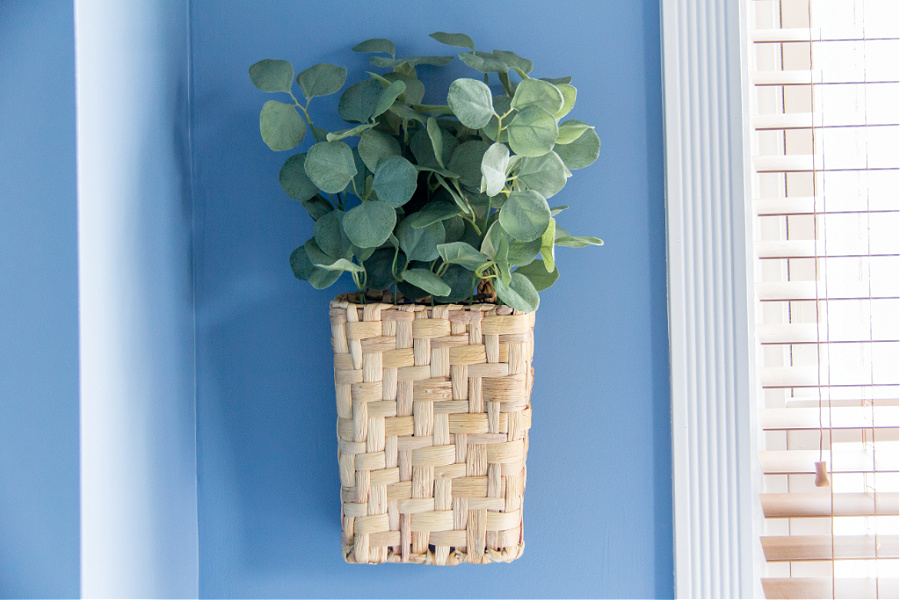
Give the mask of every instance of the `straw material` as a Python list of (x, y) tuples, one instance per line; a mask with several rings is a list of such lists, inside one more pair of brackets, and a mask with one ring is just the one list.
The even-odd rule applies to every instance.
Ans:
[(522, 512), (531, 411), (532, 368), (534, 315), (491, 304), (434, 306), (351, 303), (346, 295), (333, 300), (330, 312), (338, 419), (338, 457), (341, 486), (343, 556), (350, 563), (406, 562), (445, 565), (514, 561), (524, 549)]

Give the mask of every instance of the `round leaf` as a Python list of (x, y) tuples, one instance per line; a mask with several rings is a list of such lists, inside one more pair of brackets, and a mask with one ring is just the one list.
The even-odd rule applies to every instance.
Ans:
[(523, 184), (529, 189), (539, 192), (546, 200), (558, 193), (564, 186), (566, 182), (566, 168), (562, 161), (556, 153), (552, 151), (540, 157), (524, 158), (520, 163), (516, 173), (517, 181)]
[(406, 87), (403, 97), (406, 104), (412, 105), (421, 104), (423, 100), (425, 92), (425, 85), (417, 79), (414, 75), (407, 75), (396, 72), (389, 72), (384, 75), (385, 79), (390, 82), (397, 81), (402, 81)]
[(494, 50), (493, 55), (499, 60), (503, 62), (510, 67), (518, 70), (527, 75), (533, 70), (533, 62), (520, 56), (510, 51)]
[(291, 198), (298, 201), (303, 202), (310, 200), (318, 194), (318, 188), (309, 178), (306, 173), (304, 166), (306, 159), (306, 152), (289, 157), (285, 162), (279, 173), (279, 181), (285, 193)]
[(249, 73), (252, 83), (260, 90), (266, 92), (290, 92), (293, 80), (293, 68), (288, 61), (265, 59), (256, 63), (249, 68)]
[(449, 88), (448, 97), (448, 104), (450, 108), (462, 124), (473, 129), (480, 129), (486, 126), (494, 112), (490, 88), (482, 82), (472, 79), (463, 78), (454, 81)]
[(458, 56), (460, 60), (470, 67), (482, 73), (491, 73), (496, 72), (500, 73), (508, 71), (508, 67), (506, 63), (493, 57), (493, 55), (475, 51), (477, 52), (461, 53)]
[(271, 100), (265, 103), (260, 114), (260, 132), (265, 143), (274, 151), (280, 151), (292, 149), (302, 142), (306, 133), (306, 124), (293, 105)]
[(558, 128), (555, 118), (548, 112), (539, 106), (532, 105), (527, 107), (515, 114), (507, 128), (509, 145), (515, 153), (524, 156), (540, 156), (552, 150), (558, 135)]
[(368, 121), (372, 115), (383, 91), (382, 85), (376, 79), (366, 79), (351, 86), (341, 95), (338, 105), (338, 111), (341, 118), (350, 123), (362, 123)]
[(484, 178), (484, 186), (483, 190), (488, 197), (492, 197), (498, 195), (505, 186), (506, 182), (506, 173), (509, 163), (509, 149), (502, 143), (496, 142), (488, 148), (483, 157), (481, 165), (481, 172)]
[(321, 63), (313, 66), (300, 73), (297, 77), (297, 82), (306, 98), (310, 99), (314, 97), (330, 95), (338, 91), (344, 84), (346, 80), (347, 72), (346, 68), (325, 63)]
[(337, 270), (329, 270), (313, 265), (310, 270), (308, 280), (311, 285), (316, 289), (320, 290), (332, 286), (340, 277), (343, 271)]
[(489, 261), (490, 259), (470, 245), (464, 242), (451, 242), (453, 243), (438, 244), (437, 249), (442, 259), (447, 263), (460, 265), (472, 271), (474, 271)]
[(373, 38), (360, 43), (353, 47), (352, 50), (356, 52), (371, 53), (385, 53), (395, 56), (395, 45), (389, 40), (381, 38)]
[(426, 124), (426, 130), (431, 142), (435, 158), (438, 164), (442, 167), (444, 167), (443, 153), (443, 135), (435, 117), (428, 117)]
[(539, 106), (552, 115), (554, 115), (563, 108), (564, 100), (563, 94), (552, 84), (536, 79), (524, 79), (517, 87), (511, 103), (511, 107), (520, 110), (530, 106)]
[(586, 130), (592, 128), (585, 124), (568, 124), (568, 125), (559, 125), (559, 135), (556, 144), (559, 145), (566, 145), (578, 139)]
[(383, 202), (376, 200), (370, 200), (363, 203), (347, 212), (343, 221), (343, 228), (352, 243), (361, 248), (369, 248), (381, 246), (390, 237), (396, 222), (396, 213), (394, 208)]
[(538, 292), (542, 291), (552, 286), (559, 277), (559, 272), (557, 267), (551, 272), (547, 271), (542, 261), (534, 261), (528, 265), (518, 268), (515, 272), (528, 278)]
[(513, 308), (525, 312), (533, 312), (538, 308), (540, 300), (538, 293), (531, 281), (517, 271), (512, 274), (509, 285), (504, 284), (502, 280), (498, 279), (494, 280), (494, 286), (499, 299)]
[(370, 171), (375, 172), (378, 162), (382, 159), (391, 156), (399, 156), (401, 153), (399, 142), (392, 136), (376, 130), (366, 130), (361, 136), (358, 146), (358, 152), (366, 166)]
[(437, 296), (446, 295), (451, 293), (451, 287), (441, 280), (437, 275), (426, 269), (418, 268), (404, 271), (402, 275), (403, 280), (423, 290), (432, 295)]
[(482, 159), (486, 151), (489, 147), (487, 143), (481, 140), (472, 140), (464, 143), (456, 148), (448, 165), (449, 170), (459, 175), (459, 181), (463, 184), (472, 187), (478, 187), (480, 183), (482, 175), (481, 170)]
[(334, 210), (332, 205), (320, 195), (316, 195), (312, 199), (300, 202), (303, 206), (314, 220), (317, 220), (326, 214)]
[(499, 222), (505, 231), (518, 240), (527, 242), (538, 238), (546, 231), (551, 218), (549, 206), (542, 195), (532, 190), (512, 192), (500, 212)]
[[(593, 163), (599, 157), (600, 144), (600, 140), (595, 131), (591, 128), (586, 130), (576, 139), (572, 142), (564, 145), (557, 145), (554, 149), (569, 169), (574, 170), (586, 167)], [(560, 125), (564, 127), (571, 125), (584, 125), (583, 122), (576, 120), (567, 120)]]
[[(392, 270), (394, 264), (395, 248), (384, 248), (375, 250), (369, 259), (364, 262), (364, 266), (367, 274), (367, 279), (366, 283), (369, 288), (379, 290), (386, 289), (395, 283), (395, 279)], [(406, 259), (402, 252), (399, 252), (396, 259), (397, 270), (401, 271), (404, 267), (406, 263)]]
[(415, 228), (405, 219), (397, 229), (397, 235), (401, 248), (409, 260), (432, 261), (439, 256), (437, 246), (445, 241), (445, 231), (441, 222), (437, 222), (422, 228)]
[(378, 199), (394, 207), (401, 206), (410, 200), (416, 190), (418, 173), (414, 165), (401, 156), (391, 156), (380, 160), (374, 174), (373, 187)]
[(304, 281), (309, 279), (309, 271), (313, 266), (306, 254), (304, 246), (300, 246), (294, 250), (290, 256), (290, 263), (292, 271), (297, 278)]
[(351, 249), (351, 245), (350, 241), (343, 230), (342, 223), (345, 213), (342, 211), (330, 211), (315, 222), (313, 230), (315, 239), (320, 249), (326, 254), (333, 258), (344, 258), (348, 256)]
[(562, 108), (554, 115), (556, 119), (560, 119), (570, 112), (575, 105), (577, 94), (577, 88), (566, 83), (556, 85), (563, 95), (564, 101)]
[(423, 228), (435, 223), (449, 219), (458, 215), (460, 211), (458, 207), (452, 203), (444, 201), (432, 201), (427, 204), (420, 210), (408, 216), (406, 220), (413, 228)]
[(473, 294), (475, 286), (475, 277), (473, 272), (459, 265), (451, 265), (440, 278), (452, 289), (449, 294), (441, 296), (436, 296), (434, 300), (444, 303), (454, 303), (467, 299)]
[(441, 43), (452, 46), (457, 47), (467, 48), (471, 50), (475, 48), (474, 43), (470, 37), (461, 33), (456, 33), (436, 32), (429, 35), (434, 39)]
[(343, 191), (351, 180), (357, 173), (352, 150), (347, 144), (341, 141), (332, 141), (317, 143), (309, 149), (304, 166), (310, 180), (322, 190), (328, 193), (337, 193)]
[(379, 98), (374, 107), (371, 113), (367, 119), (371, 117), (376, 117), (387, 111), (397, 98), (404, 93), (406, 88), (403, 81), (394, 81), (381, 91)]

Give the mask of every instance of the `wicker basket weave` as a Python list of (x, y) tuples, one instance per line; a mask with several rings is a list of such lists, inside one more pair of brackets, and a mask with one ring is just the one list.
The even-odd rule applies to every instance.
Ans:
[(532, 368), (534, 313), (527, 314), (491, 304), (434, 306), (351, 303), (345, 294), (331, 303), (330, 315), (335, 369), (342, 512), (342, 542), (344, 559), (353, 563), (409, 562), (446, 565), (513, 561), (521, 555), (524, 547), (522, 511), (531, 410)]

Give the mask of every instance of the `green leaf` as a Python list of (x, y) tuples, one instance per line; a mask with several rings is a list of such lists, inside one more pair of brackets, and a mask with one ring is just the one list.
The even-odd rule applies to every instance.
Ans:
[(274, 151), (280, 151), (292, 149), (302, 142), (306, 134), (306, 124), (293, 105), (271, 100), (265, 103), (260, 114), (260, 132), (265, 143)]
[[(417, 163), (421, 167), (430, 167), (437, 172), (445, 171), (438, 163), (434, 153), (434, 149), (431, 138), (425, 129), (420, 129), (410, 140), (410, 148)], [(442, 135), (442, 156), (451, 156), (459, 143), (455, 136), (449, 135)], [(454, 173), (453, 177), (458, 177)]]
[(401, 248), (409, 260), (432, 261), (438, 257), (437, 245), (445, 242), (445, 229), (440, 221), (421, 228), (415, 228), (405, 219), (397, 228), (397, 235)]
[(318, 192), (318, 188), (308, 177), (305, 170), (304, 165), (306, 158), (306, 152), (290, 156), (285, 162), (279, 173), (279, 181), (285, 193), (292, 199), (302, 202), (306, 201), (316, 196)]
[(379, 200), (383, 201), (393, 207), (401, 206), (410, 200), (416, 190), (418, 173), (414, 165), (401, 156), (389, 156), (379, 161), (378, 165), (374, 173), (373, 188)]
[(402, 98), (406, 104), (415, 105), (421, 103), (424, 97), (425, 91), (425, 85), (414, 76), (404, 74), (397, 72), (389, 72), (383, 76), (388, 82), (401, 81), (405, 84), (406, 88)]
[(305, 281), (309, 280), (309, 271), (313, 266), (306, 254), (304, 246), (300, 246), (293, 251), (290, 256), (290, 263), (292, 271), (297, 279)]
[(330, 264), (326, 265), (317, 265), (318, 267), (329, 271), (352, 272), (360, 273), (365, 271), (364, 268), (344, 258), (341, 258)]
[(395, 209), (387, 203), (377, 200), (369, 200), (355, 207), (346, 213), (343, 222), (344, 230), (352, 243), (361, 248), (369, 248), (381, 246), (392, 234), (397, 218)]
[(547, 111), (550, 115), (554, 115), (562, 108), (564, 101), (563, 94), (552, 84), (536, 79), (524, 79), (517, 87), (511, 103), (511, 107), (520, 110), (532, 106), (538, 106)]
[(376, 123), (364, 123), (355, 127), (327, 133), (326, 138), (327, 141), (338, 141), (350, 137), (358, 136), (362, 133), (376, 126)]
[(507, 128), (510, 146), (515, 153), (524, 156), (540, 156), (552, 150), (558, 135), (558, 128), (555, 118), (548, 112), (539, 106), (532, 105), (527, 107), (515, 114)]
[(558, 78), (539, 78), (543, 81), (545, 81), (554, 85), (565, 84), (569, 84), (572, 80), (571, 75), (566, 77)]
[(294, 71), (292, 66), (288, 61), (278, 60), (264, 59), (252, 65), (249, 69), (249, 73), (252, 83), (260, 90), (264, 92), (290, 92), (292, 87)]
[(308, 282), (316, 289), (320, 290), (332, 286), (340, 277), (343, 271), (329, 270), (316, 266), (312, 266), (309, 275)]
[(310, 200), (301, 201), (302, 206), (306, 209), (314, 221), (334, 210), (333, 206), (320, 195), (317, 195)]
[(512, 274), (510, 282), (508, 285), (499, 279), (494, 281), (494, 286), (499, 299), (508, 305), (517, 310), (524, 312), (532, 312), (537, 310), (540, 301), (538, 293), (531, 281), (517, 271)]
[(456, 33), (436, 32), (429, 35), (438, 42), (451, 46), (458, 47), (467, 48), (471, 50), (475, 48), (474, 43), (470, 37), (461, 33)]
[(375, 252), (376, 248), (360, 248), (352, 244), (352, 254), (361, 262), (368, 260), (372, 255)]
[(550, 223), (547, 229), (541, 237), (541, 246), (540, 251), (545, 268), (549, 272), (553, 271), (555, 267), (555, 256), (554, 252), (555, 246), (556, 227), (555, 220), (551, 217)]
[[(589, 128), (571, 143), (556, 146), (555, 150), (568, 168), (572, 170), (580, 169), (588, 166), (594, 162), (599, 156), (600, 144), (600, 140), (593, 128)], [(562, 122), (561, 127), (573, 125), (585, 125), (583, 122), (573, 119)]]
[(575, 123), (577, 124), (561, 125), (559, 127), (559, 135), (556, 144), (559, 145), (564, 145), (572, 143), (576, 140), (587, 130), (593, 128), (583, 123)]
[(552, 272), (548, 272), (544, 267), (543, 263), (539, 261), (535, 261), (527, 265), (518, 268), (515, 272), (528, 278), (538, 292), (551, 287), (559, 277), (559, 273), (558, 268), (554, 268)]
[(358, 147), (358, 151), (367, 168), (374, 173), (379, 161), (382, 159), (391, 156), (399, 156), (401, 153), (400, 145), (396, 138), (380, 131), (374, 130), (367, 130), (361, 135)]
[(565, 83), (557, 84), (557, 87), (563, 95), (564, 99), (564, 103), (561, 109), (554, 115), (557, 120), (562, 118), (572, 110), (576, 101), (577, 91), (575, 87)]
[(518, 70), (527, 75), (533, 70), (533, 65), (532, 61), (519, 56), (513, 52), (509, 51), (504, 51), (495, 49), (492, 54), (499, 60), (503, 62), (510, 67)]
[(495, 222), (490, 227), (481, 244), (481, 252), (499, 263), (507, 263), (507, 266), (521, 266), (531, 263), (540, 251), (541, 242), (540, 237), (528, 242), (518, 241), (505, 232), (499, 224)]
[(566, 236), (557, 236), (556, 241), (556, 245), (567, 247), (578, 248), (584, 247), (590, 245), (594, 245), (598, 246), (603, 245), (603, 240), (595, 237), (564, 235)]
[[(371, 257), (363, 263), (367, 273), (367, 286), (372, 289), (383, 290), (388, 288), (395, 283), (395, 278), (392, 272), (392, 268), (394, 264), (395, 248), (385, 248), (375, 250)], [(398, 272), (403, 270), (406, 264), (406, 259), (404, 254), (400, 252), (397, 257), (397, 268)]]
[(505, 231), (518, 240), (527, 242), (540, 237), (548, 227), (550, 220), (550, 210), (544, 197), (537, 192), (531, 190), (512, 192), (500, 212), (499, 222)]
[(489, 146), (487, 143), (481, 140), (472, 140), (463, 143), (456, 148), (448, 165), (448, 169), (453, 172), (459, 174), (459, 181), (466, 186), (478, 188), (482, 175), (481, 168), (482, 160), (485, 153)]
[(341, 95), (338, 105), (338, 111), (341, 118), (350, 123), (366, 123), (372, 115), (381, 97), (383, 89), (381, 84), (373, 79), (366, 79), (351, 86)]
[(405, 60), (391, 57), (377, 56), (371, 56), (369, 60), (371, 64), (379, 67), (390, 68), (395, 68), (406, 64)]
[(439, 126), (436, 119), (433, 117), (429, 117), (426, 123), (426, 130), (431, 142), (435, 158), (439, 166), (443, 168), (444, 165), (442, 153), (443, 137)]
[(418, 65), (443, 66), (452, 62), (453, 58), (452, 56), (415, 56), (405, 59), (405, 62), (414, 67)]
[(417, 229), (426, 227), (432, 224), (449, 219), (458, 215), (460, 211), (455, 204), (444, 201), (428, 202), (421, 210), (408, 216), (405, 221), (412, 227)]
[(374, 38), (362, 42), (353, 47), (352, 50), (356, 52), (369, 53), (385, 53), (395, 56), (395, 45), (389, 40), (381, 38)]
[(376, 117), (387, 111), (398, 97), (406, 91), (405, 83), (401, 81), (395, 81), (382, 90), (381, 94), (371, 114), (371, 117)]
[(450, 108), (462, 124), (473, 129), (480, 129), (486, 126), (494, 113), (492, 95), (489, 87), (482, 82), (472, 79), (461, 78), (454, 81), (450, 86), (447, 99)]
[(481, 172), (484, 178), (484, 192), (487, 196), (492, 197), (499, 194), (506, 184), (506, 175), (509, 162), (509, 149), (502, 143), (496, 142), (488, 148), (483, 157), (481, 165)]
[(396, 115), (402, 119), (409, 120), (414, 120), (424, 124), (427, 119), (406, 105), (395, 103), (389, 108), (389, 112)]
[(508, 68), (506, 64), (490, 55), (483, 53), (472, 52), (470, 53), (460, 53), (458, 56), (460, 60), (470, 67), (482, 73), (505, 72)]
[(343, 191), (357, 172), (352, 149), (343, 141), (319, 142), (309, 149), (304, 166), (307, 174), (314, 184), (327, 193), (337, 193)]
[(441, 280), (437, 275), (426, 269), (418, 268), (404, 271), (402, 275), (403, 280), (435, 296), (448, 295), (451, 291), (451, 287)]
[(566, 183), (566, 168), (562, 161), (556, 153), (552, 151), (540, 157), (527, 157), (521, 161), (516, 172), (516, 177), (518, 182), (525, 185), (528, 189), (538, 191), (546, 200), (558, 193)]
[(348, 257), (351, 250), (351, 244), (343, 229), (342, 222), (345, 215), (344, 211), (331, 211), (316, 221), (313, 228), (314, 238), (319, 247), (324, 253), (333, 258), (344, 258)]
[(450, 265), (440, 278), (451, 287), (451, 291), (448, 295), (436, 296), (435, 300), (442, 303), (455, 303), (467, 299), (473, 294), (475, 286), (475, 277), (473, 272), (458, 265)]
[(488, 257), (467, 243), (461, 242), (453, 242), (438, 245), (437, 249), (440, 256), (447, 263), (460, 265), (472, 271), (474, 271), (491, 260)]
[(563, 211), (564, 210), (570, 208), (566, 205), (561, 205), (563, 206), (553, 207), (551, 209), (551, 216), (555, 217), (557, 215)]
[(368, 181), (372, 176), (366, 166), (359, 153), (358, 146), (353, 149), (354, 164), (357, 170), (357, 174), (352, 179), (346, 190), (347, 193), (352, 193), (361, 198), (365, 197), (368, 192)]
[(344, 84), (346, 80), (347, 72), (346, 68), (325, 63), (321, 63), (313, 66), (300, 73), (297, 77), (297, 82), (306, 98), (309, 99), (316, 97), (329, 95), (337, 92)]

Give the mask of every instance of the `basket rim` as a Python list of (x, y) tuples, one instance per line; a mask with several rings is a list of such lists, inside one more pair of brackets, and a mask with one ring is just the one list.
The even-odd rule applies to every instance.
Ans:
[(495, 311), (496, 316), (528, 315), (536, 313), (537, 311), (526, 312), (515, 309), (507, 305), (490, 302), (477, 302), (462, 304), (455, 303), (443, 304), (436, 304), (416, 302), (402, 302), (394, 303), (382, 300), (370, 299), (364, 303), (360, 301), (360, 292), (341, 293), (329, 302), (330, 308), (340, 308), (345, 309), (352, 306), (363, 309), (366, 307), (377, 306), (382, 310), (391, 309), (417, 312), (423, 310), (438, 308), (454, 311), (463, 310), (477, 312)]

